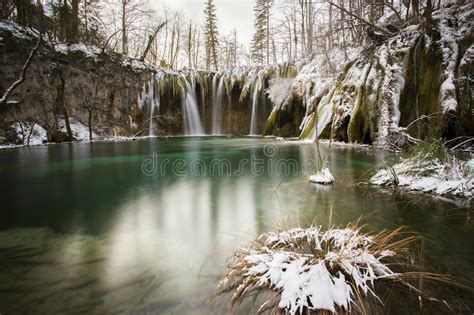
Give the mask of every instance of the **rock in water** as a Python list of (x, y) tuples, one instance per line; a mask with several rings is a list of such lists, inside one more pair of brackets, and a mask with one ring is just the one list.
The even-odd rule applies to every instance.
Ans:
[(334, 181), (335, 180), (329, 169), (329, 168), (326, 167), (319, 172), (313, 175), (309, 176), (309, 178), (308, 178), (310, 182), (328, 185), (328, 184), (332, 184)]

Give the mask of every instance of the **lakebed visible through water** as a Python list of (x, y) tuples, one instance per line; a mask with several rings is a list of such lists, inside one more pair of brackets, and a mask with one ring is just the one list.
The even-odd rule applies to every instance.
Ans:
[(313, 223), (320, 225), (344, 225), (359, 220), (365, 231), (377, 231), (405, 226), (410, 230), (423, 236), (422, 249), (426, 264), (433, 271), (451, 274), (465, 281), (474, 281), (474, 233), (471, 220), (472, 210), (431, 196), (399, 193), (356, 183), (366, 182), (384, 162), (395, 160), (395, 156), (384, 152), (354, 148), (320, 145), (322, 157), (327, 159), (336, 181), (331, 187), (308, 183), (306, 178), (316, 166), (318, 157), (315, 144), (257, 138), (196, 137), (176, 137), (133, 141), (81, 143), (19, 148), (0, 151), (0, 188), (2, 199), (0, 229), (0, 313), (10, 314), (23, 313), (151, 313), (202, 314), (209, 310), (218, 275), (223, 271), (225, 260), (236, 246), (250, 241), (260, 234), (272, 230), (275, 222), (286, 220), (307, 226)]

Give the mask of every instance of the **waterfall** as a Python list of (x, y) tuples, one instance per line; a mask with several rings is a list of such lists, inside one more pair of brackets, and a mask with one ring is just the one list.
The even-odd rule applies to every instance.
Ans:
[(250, 135), (258, 135), (257, 130), (257, 124), (258, 114), (257, 109), (259, 98), (259, 93), (261, 89), (261, 83), (260, 76), (258, 76), (254, 84), (254, 88), (252, 98), (252, 111), (251, 118), (250, 131)]
[(191, 82), (189, 82), (184, 75), (183, 80), (185, 84), (183, 87), (182, 107), (184, 116), (185, 134), (188, 135), (203, 135), (204, 133), (203, 127), (201, 121), (197, 105), (197, 98), (195, 88), (196, 84), (194, 75), (190, 79)]
[(149, 125), (149, 135), (151, 138), (154, 134), (153, 125), (153, 118), (154, 108), (154, 104), (150, 106), (150, 110)]
[[(213, 78), (213, 97), (214, 97), (213, 101), (212, 124), (212, 134), (217, 135), (222, 134), (222, 110), (225, 84), (223, 75), (220, 79), (216, 93), (215, 91), (215, 87), (217, 84), (217, 79), (216, 82)], [(218, 77), (216, 75), (214, 78)]]
[(155, 110), (155, 106), (158, 111), (160, 106), (159, 95), (155, 100), (155, 83), (156, 81), (154, 75), (147, 84), (147, 88), (145, 87), (142, 92), (141, 96), (139, 96), (138, 103), (140, 108), (143, 108), (145, 106), (149, 106), (150, 112), (149, 110), (148, 127), (148, 136), (154, 136), (154, 126), (153, 117)]

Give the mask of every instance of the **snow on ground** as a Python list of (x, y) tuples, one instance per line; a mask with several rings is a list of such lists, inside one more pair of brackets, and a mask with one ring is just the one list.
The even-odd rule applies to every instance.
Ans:
[[(238, 299), (246, 295), (253, 295), (253, 291), (262, 288), (268, 288), (279, 293), (278, 307), (291, 314), (325, 310), (330, 312), (343, 311), (350, 311), (354, 303), (362, 296), (372, 295), (377, 297), (373, 289), (375, 283), (378, 279), (397, 278), (398, 274), (382, 261), (386, 257), (396, 256), (395, 251), (375, 249), (376, 242), (372, 236), (362, 234), (359, 229), (350, 227), (342, 229), (333, 228), (323, 232), (320, 227), (312, 227), (307, 229), (296, 228), (278, 233), (270, 233), (260, 236), (254, 244), (247, 248), (241, 248), (236, 252), (237, 259), (229, 264), (229, 271), (219, 284), (219, 290), (224, 292), (235, 285), (236, 277), (238, 286), (233, 297)], [(271, 307), (271, 301), (267, 301), (259, 308)], [(306, 250), (301, 250), (306, 246), (310, 247)]]
[[(24, 122), (17, 122), (10, 126), (15, 131), (17, 139), (19, 139), (20, 143), (19, 145), (14, 144), (10, 144), (4, 145), (0, 148), (10, 148), (19, 146), (24, 145), (37, 145), (46, 144), (48, 139), (47, 136), (47, 131), (40, 125), (36, 123)], [(69, 120), (72, 133), (74, 138), (79, 141), (89, 141), (89, 128), (74, 118), (72, 116)], [(67, 130), (66, 125), (64, 119), (59, 119), (58, 123), (60, 132), (67, 134)], [(92, 137), (96, 138), (97, 136), (94, 132)]]
[(326, 167), (319, 172), (313, 175), (310, 175), (308, 178), (309, 181), (314, 183), (325, 184), (332, 184), (334, 181), (335, 180), (329, 169), (329, 168)]
[(401, 187), (410, 191), (416, 191), (443, 196), (448, 196), (466, 198), (472, 198), (474, 195), (474, 158), (467, 162), (453, 158), (448, 162), (443, 162), (437, 159), (429, 160), (423, 160), (413, 158), (402, 161), (391, 168), (379, 170), (369, 181), (372, 185), (387, 186), (396, 186)]
[(43, 127), (36, 123), (22, 122), (17, 122), (10, 126), (15, 130), (17, 137), (22, 143), (24, 145), (39, 145), (47, 142), (47, 131)]
[(89, 46), (82, 43), (74, 44), (70, 44), (58, 43), (60, 44), (55, 44), (54, 47), (55, 51), (62, 54), (68, 54), (71, 52), (82, 52), (86, 57), (96, 59), (99, 54), (103, 51), (99, 48), (95, 46)]
[[(90, 58), (96, 61), (102, 53), (104, 53), (103, 49), (97, 46), (87, 45), (83, 43), (71, 44), (55, 42), (51, 45), (52, 49), (58, 53), (66, 55), (72, 52), (79, 52), (84, 54), (88, 58)], [(22, 26), (10, 21), (0, 20), (0, 29), (10, 33), (15, 37), (22, 39), (29, 39), (29, 40), (38, 38), (40, 32), (32, 28)], [(138, 72), (145, 70), (158, 70), (154, 66), (138, 60), (125, 56), (121, 56), (121, 65), (124, 67), (130, 67), (133, 71)], [(50, 40), (43, 35), (43, 45), (50, 45)], [(104, 52), (108, 53), (107, 48)]]
[[(71, 128), (72, 134), (75, 139), (80, 141), (89, 140), (89, 128), (71, 116), (69, 119), (69, 123)], [(59, 129), (62, 133), (67, 134), (67, 130), (65, 120), (63, 119), (58, 120)], [(93, 138), (97, 136), (94, 132), (93, 135), (92, 133)]]
[(142, 70), (156, 70), (155, 68), (148, 64), (144, 62), (134, 59), (126, 57), (123, 57), (121, 64), (124, 67), (129, 67), (135, 71), (138, 72)]
[(7, 21), (8, 20), (0, 20), (0, 29), (10, 32), (13, 36), (20, 38), (25, 39), (37, 38), (39, 33), (40, 32), (34, 31), (30, 28), (23, 27), (15, 23)]

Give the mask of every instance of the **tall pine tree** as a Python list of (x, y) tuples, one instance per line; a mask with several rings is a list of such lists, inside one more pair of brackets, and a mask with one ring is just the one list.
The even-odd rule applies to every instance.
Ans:
[(269, 30), (270, 8), (273, 3), (273, 0), (257, 0), (254, 8), (255, 16), (254, 26), (255, 28), (255, 32), (252, 39), (251, 52), (252, 57), (253, 61), (259, 64), (263, 64), (264, 60), (268, 66), (269, 62), (269, 51), (270, 47), (269, 43), (270, 37)]
[(215, 70), (218, 70), (218, 61), (217, 57), (218, 49), (218, 34), (217, 23), (216, 8), (212, 0), (206, 0), (205, 7), (204, 11), (206, 20), (204, 28), (205, 37), (206, 59), (206, 65), (209, 70), (213, 66)]

